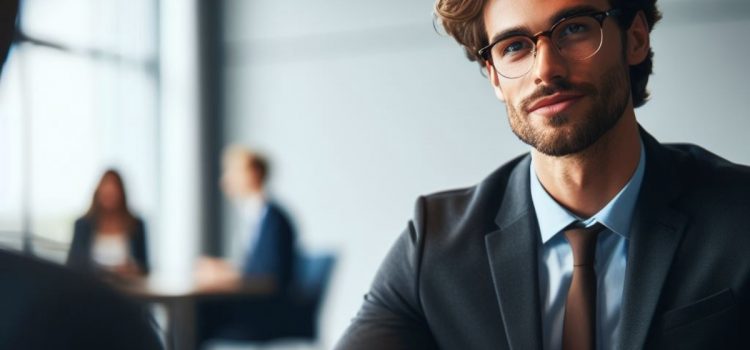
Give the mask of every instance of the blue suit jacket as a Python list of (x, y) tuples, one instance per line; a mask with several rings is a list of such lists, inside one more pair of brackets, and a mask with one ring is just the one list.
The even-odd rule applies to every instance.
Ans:
[(269, 202), (265, 213), (260, 222), (258, 236), (256, 243), (246, 256), (242, 269), (243, 275), (247, 277), (259, 276), (273, 278), (277, 284), (279, 293), (284, 294), (293, 277), (293, 269), (295, 257), (295, 230), (287, 214), (275, 203)]
[(199, 343), (212, 338), (266, 340), (275, 338), (288, 327), (285, 323), (293, 317), (304, 317), (288, 307), (292, 296), (290, 285), (294, 276), (295, 254), (295, 230), (288, 216), (277, 204), (270, 202), (258, 226), (257, 239), (255, 245), (247, 252), (242, 269), (243, 276), (247, 278), (259, 277), (273, 279), (277, 287), (276, 292), (271, 295), (260, 297), (239, 296), (235, 298), (208, 299), (202, 300), (197, 304), (198, 333), (197, 335)]

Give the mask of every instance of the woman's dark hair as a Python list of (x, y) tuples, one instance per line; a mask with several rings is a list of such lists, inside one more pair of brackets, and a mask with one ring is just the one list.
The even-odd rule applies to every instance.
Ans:
[(136, 221), (135, 217), (129, 209), (127, 202), (127, 198), (124, 183), (119, 172), (113, 169), (108, 169), (102, 176), (94, 192), (90, 206), (85, 216), (90, 220), (94, 222), (103, 214), (99, 198), (101, 188), (104, 182), (109, 179), (113, 180), (121, 193), (120, 200), (117, 207), (114, 212), (107, 213), (122, 217), (124, 220), (128, 229), (132, 228)]
[[(484, 68), (484, 59), (477, 54), (478, 50), (490, 43), (486, 33), (483, 18), (483, 10), (489, 0), (436, 0), (434, 11), (436, 18), (446, 31), (450, 35), (464, 47), (467, 58), (472, 61), (476, 61)], [(621, 8), (625, 14), (619, 18), (618, 24), (625, 31), (631, 24), (636, 14), (640, 11), (644, 13), (650, 32), (661, 17), (661, 15), (656, 6), (656, 0), (610, 0), (611, 8)], [(634, 107), (639, 107), (646, 103), (649, 96), (647, 89), (648, 80), (653, 70), (653, 50), (650, 49), (648, 57), (638, 65), (630, 66), (630, 72), (631, 90)]]

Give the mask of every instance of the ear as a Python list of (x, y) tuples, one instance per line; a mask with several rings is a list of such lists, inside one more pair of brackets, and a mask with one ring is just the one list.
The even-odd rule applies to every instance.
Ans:
[(639, 11), (633, 20), (627, 34), (626, 58), (629, 65), (637, 65), (644, 61), (648, 56), (650, 49), (650, 36), (648, 24), (643, 11)]
[(486, 72), (489, 80), (497, 97), (500, 101), (505, 102), (504, 96), (500, 87), (500, 78), (490, 61), (484, 61), (485, 67)]

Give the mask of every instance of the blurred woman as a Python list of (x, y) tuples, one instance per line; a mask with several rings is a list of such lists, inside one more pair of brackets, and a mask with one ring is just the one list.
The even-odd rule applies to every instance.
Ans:
[(119, 277), (133, 277), (142, 276), (148, 273), (149, 267), (147, 256), (146, 235), (143, 221), (136, 217), (128, 208), (124, 186), (121, 176), (114, 170), (107, 170), (103, 175), (94, 193), (90, 208), (86, 214), (75, 222), (73, 239), (67, 261), (68, 266), (78, 269), (85, 270), (112, 273)]

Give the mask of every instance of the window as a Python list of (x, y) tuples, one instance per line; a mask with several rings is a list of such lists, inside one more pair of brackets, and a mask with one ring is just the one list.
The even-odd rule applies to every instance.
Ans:
[(95, 186), (104, 170), (111, 167), (118, 169), (124, 177), (130, 207), (148, 222), (158, 208), (158, 145), (159, 125), (157, 16), (158, 2), (150, 0), (24, 0), (20, 17), (20, 39), (7, 62), (0, 85), (0, 244), (20, 249), (23, 231), (31, 233), (34, 252), (58, 261), (64, 258), (71, 235), (74, 220), (87, 209)]

